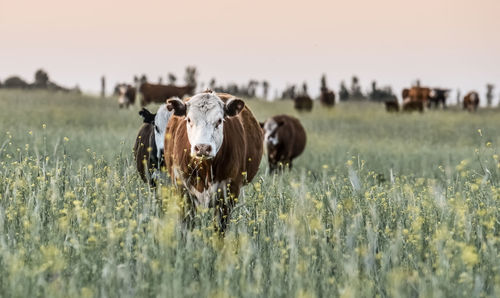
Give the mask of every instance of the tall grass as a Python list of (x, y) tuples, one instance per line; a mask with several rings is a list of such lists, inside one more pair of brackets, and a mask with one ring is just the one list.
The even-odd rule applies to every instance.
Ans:
[[(499, 296), (500, 290), (500, 194), (498, 161), (500, 136), (498, 111), (482, 111), (472, 114), (455, 111), (439, 111), (420, 114), (387, 114), (379, 104), (340, 105), (331, 110), (316, 109), (310, 114), (298, 115), (309, 133), (306, 152), (294, 162), (294, 169), (281, 175), (268, 175), (265, 160), (258, 176), (244, 188), (233, 213), (227, 236), (221, 240), (214, 231), (211, 210), (199, 210), (197, 223), (192, 231), (182, 230), (178, 214), (182, 201), (167, 183), (155, 190), (142, 183), (133, 166), (131, 148), (141, 120), (135, 111), (118, 110), (115, 101), (70, 95), (35, 92), (0, 91), (0, 297), (48, 296), (53, 297), (205, 296), (286, 297), (336, 296), (349, 297), (421, 297)], [(270, 103), (247, 101), (259, 121), (279, 112), (296, 115), (289, 102)]]

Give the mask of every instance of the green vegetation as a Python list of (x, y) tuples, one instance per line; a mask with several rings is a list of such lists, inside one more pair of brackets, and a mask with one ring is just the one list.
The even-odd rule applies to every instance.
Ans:
[[(179, 223), (178, 212), (181, 201), (168, 184), (152, 190), (140, 180), (134, 167), (131, 149), (141, 120), (136, 111), (118, 110), (116, 101), (66, 94), (2, 90), (0, 94), (0, 297), (127, 297), (234, 296), (257, 297), (418, 297), (500, 297), (500, 198), (499, 171), (500, 118), (494, 109), (472, 114), (456, 110), (428, 112), (424, 114), (388, 114), (381, 105), (364, 103), (339, 105), (329, 111), (316, 106), (312, 113), (300, 115), (309, 136), (306, 152), (294, 162), (294, 169), (278, 177), (266, 174), (267, 163), (263, 161), (260, 174), (242, 191), (226, 237), (221, 240), (214, 231), (210, 210), (199, 210), (199, 222), (192, 231), (184, 231)], [(290, 102), (271, 103), (247, 101), (259, 121), (279, 112), (296, 115)]]

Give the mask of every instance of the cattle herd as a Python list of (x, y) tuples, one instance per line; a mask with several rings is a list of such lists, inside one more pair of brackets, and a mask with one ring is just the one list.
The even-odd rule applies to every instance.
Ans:
[[(398, 112), (401, 110), (405, 112), (409, 112), (416, 111), (423, 112), (425, 108), (446, 108), (446, 100), (450, 91), (449, 89), (433, 88), (416, 86), (414, 87), (402, 89), (402, 98), (403, 100), (401, 109), (399, 103), (396, 98), (389, 98), (384, 101), (387, 112)], [(313, 106), (313, 100), (306, 94), (302, 94), (294, 97), (294, 108), (301, 112), (311, 111)], [(463, 109), (471, 112), (476, 111), (479, 105), (479, 96), (477, 92), (471, 90), (463, 99)], [(335, 93), (330, 90), (322, 90), (319, 99), (321, 104), (326, 107), (333, 107), (335, 104)]]
[[(257, 173), (265, 148), (270, 173), (281, 172), (286, 168), (291, 168), (294, 159), (304, 151), (306, 143), (306, 132), (298, 119), (288, 115), (275, 115), (260, 124), (244, 101), (229, 94), (215, 92), (209, 89), (189, 97), (184, 97), (194, 92), (194, 86), (181, 87), (144, 83), (140, 87), (142, 109), (139, 113), (143, 119), (143, 124), (140, 129), (133, 149), (138, 172), (143, 181), (155, 187), (159, 180), (176, 186), (185, 200), (181, 214), (183, 222), (186, 226), (192, 226), (198, 206), (213, 209), (216, 220), (216, 229), (223, 235), (229, 221), (232, 209), (240, 193), (240, 188), (251, 181)], [(449, 90), (416, 86), (402, 91), (402, 111), (422, 111), (426, 108), (444, 106)], [(119, 104), (124, 107), (134, 103), (137, 89), (129, 85), (123, 84), (118, 86)], [(294, 98), (294, 107), (300, 111), (311, 111), (314, 101), (305, 93)], [(479, 103), (479, 95), (475, 92), (469, 92), (463, 100), (463, 108), (469, 111), (475, 111)], [(335, 104), (335, 93), (325, 88), (321, 90), (320, 103), (324, 106), (332, 108)], [(393, 112), (401, 111), (397, 100), (392, 99), (385, 102), (387, 111)], [(143, 107), (152, 102), (161, 104), (155, 115)]]
[[(181, 86), (156, 84), (152, 84), (147, 82), (143, 82), (136, 88), (129, 84), (118, 84), (115, 88), (115, 93), (118, 97), (119, 108), (128, 107), (136, 102), (136, 94), (140, 94), (140, 105), (143, 107), (151, 103), (164, 103), (166, 98), (177, 97), (181, 98), (194, 93), (195, 86), (191, 85)], [(425, 108), (446, 108), (446, 100), (450, 91), (449, 89), (423, 87), (418, 84), (410, 88), (406, 88), (402, 90), (402, 107), (394, 96), (384, 101), (387, 112), (396, 112), (400, 111), (409, 112), (416, 111), (423, 112)], [(307, 112), (312, 110), (314, 102), (312, 98), (306, 93), (302, 93), (293, 97), (294, 108), (301, 112)], [(463, 110), (476, 111), (479, 105), (479, 96), (477, 92), (471, 90), (463, 99)], [(319, 101), (324, 107), (334, 107), (336, 100), (335, 93), (327, 88), (322, 86)]]
[(216, 228), (220, 233), (224, 233), (230, 218), (231, 211), (240, 193), (240, 188), (251, 181), (257, 173), (266, 146), (270, 171), (283, 170), (287, 165), (291, 167), (293, 159), (300, 155), (305, 148), (306, 134), (298, 119), (285, 115), (277, 115), (260, 124), (244, 101), (228, 94), (207, 90), (188, 98), (172, 97), (159, 107), (155, 115), (144, 108), (139, 112), (144, 122), (139, 131), (134, 147), (134, 153), (137, 169), (141, 178), (153, 187), (162, 176), (161, 172), (167, 172), (171, 183), (176, 186), (186, 200), (181, 214), (183, 222), (188, 226), (192, 225), (197, 207), (212, 208), (217, 221)]
[[(403, 89), (402, 94), (403, 101), (402, 110), (407, 112), (416, 111), (423, 112), (425, 108), (437, 108), (439, 107), (446, 108), (446, 99), (450, 91), (449, 89), (433, 88), (416, 86), (408, 89)], [(477, 92), (471, 91), (463, 98), (463, 110), (476, 111), (479, 104), (479, 96)], [(399, 111), (399, 103), (394, 99), (393, 101), (386, 101), (386, 110), (390, 112), (395, 112)]]

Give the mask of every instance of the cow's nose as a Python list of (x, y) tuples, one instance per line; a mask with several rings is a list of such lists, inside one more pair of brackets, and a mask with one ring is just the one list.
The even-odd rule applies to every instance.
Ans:
[(195, 152), (197, 156), (209, 156), (212, 150), (212, 149), (211, 145), (205, 144), (199, 144), (194, 146)]

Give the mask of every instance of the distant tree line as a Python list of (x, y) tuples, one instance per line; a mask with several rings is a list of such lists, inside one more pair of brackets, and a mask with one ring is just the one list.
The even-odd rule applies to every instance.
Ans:
[[(373, 81), (371, 85), (371, 89), (364, 93), (363, 93), (358, 76), (353, 76), (351, 79), (351, 84), (349, 88), (344, 81), (340, 81), (339, 100), (344, 101), (350, 100), (357, 101), (362, 100), (383, 101), (392, 100), (396, 98), (390, 86), (386, 86), (381, 88), (378, 87), (376, 81)], [(308, 95), (308, 90), (307, 83), (304, 82), (299, 90), (298, 85), (288, 84), (281, 93), (281, 99), (292, 99), (302, 95)], [(320, 92), (323, 93), (328, 91), (326, 80), (326, 76), (322, 75), (320, 82)]]
[(215, 78), (212, 78), (208, 84), (208, 88), (214, 91), (224, 93), (228, 93), (237, 96), (245, 97), (250, 98), (254, 98), (258, 96), (257, 93), (258, 88), (262, 88), (262, 97), (267, 100), (270, 85), (268, 81), (265, 80), (261, 81), (253, 79), (249, 80), (248, 84), (243, 84), (239, 85), (235, 83), (229, 83), (226, 85), (218, 85)]
[(396, 97), (393, 93), (391, 86), (386, 86), (379, 88), (376, 81), (372, 81), (371, 85), (371, 89), (366, 92), (366, 94), (363, 93), (360, 84), (360, 82), (357, 76), (353, 76), (351, 79), (351, 85), (349, 89), (343, 80), (340, 84), (339, 97), (341, 101), (354, 100), (359, 100), (384, 101), (390, 101), (396, 99)]
[(34, 82), (30, 83), (24, 80), (18, 76), (11, 76), (6, 79), (2, 82), (0, 82), (0, 88), (9, 89), (40, 89), (53, 91), (72, 92), (81, 93), (81, 89), (77, 86), (73, 88), (65, 88), (50, 80), (48, 73), (42, 69), (40, 69), (35, 72), (34, 77)]

